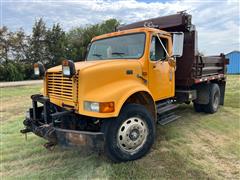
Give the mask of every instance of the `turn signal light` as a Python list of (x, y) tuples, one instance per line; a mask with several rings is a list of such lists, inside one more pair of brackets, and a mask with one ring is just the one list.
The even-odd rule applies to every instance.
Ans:
[(88, 111), (96, 112), (101, 113), (109, 113), (114, 112), (115, 108), (114, 110), (114, 102), (97, 102), (85, 101), (84, 104), (84, 109)]
[(107, 113), (114, 112), (114, 102), (101, 102), (100, 105), (100, 112), (103, 113)]

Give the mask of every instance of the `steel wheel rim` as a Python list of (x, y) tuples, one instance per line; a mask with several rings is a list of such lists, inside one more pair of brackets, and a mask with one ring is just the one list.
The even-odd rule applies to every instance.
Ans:
[(146, 141), (148, 134), (148, 130), (147, 125), (144, 120), (143, 120), (139, 117), (131, 117), (124, 121), (120, 127), (117, 134), (117, 143), (120, 148), (121, 149), (126, 152), (133, 153), (137, 152), (140, 148), (142, 148)]

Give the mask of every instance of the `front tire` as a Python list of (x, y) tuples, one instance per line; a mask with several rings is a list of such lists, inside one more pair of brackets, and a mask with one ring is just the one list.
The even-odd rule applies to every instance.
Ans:
[(137, 104), (128, 104), (123, 107), (118, 117), (114, 119), (103, 120), (103, 129), (105, 136), (105, 150), (108, 157), (115, 162), (119, 162), (135, 160), (140, 158), (146, 154), (150, 149), (154, 143), (155, 135), (155, 123), (153, 118), (151, 114), (146, 109), (144, 106)]

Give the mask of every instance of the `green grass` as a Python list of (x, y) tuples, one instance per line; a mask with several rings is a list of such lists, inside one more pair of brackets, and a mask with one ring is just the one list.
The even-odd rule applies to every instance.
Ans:
[(192, 105), (182, 105), (180, 108), (182, 118), (175, 122), (163, 127), (157, 126), (157, 137), (156, 142), (149, 154), (138, 161), (116, 164), (110, 162), (105, 156), (79, 149), (62, 149), (58, 146), (52, 151), (48, 151), (42, 146), (46, 141), (32, 134), (28, 135), (27, 140), (18, 131), (23, 128), (22, 122), (24, 118), (24, 112), (31, 104), (29, 95), (39, 92), (40, 86), (32, 86), (5, 88), (0, 89), (1, 109), (1, 165), (0, 174), (3, 179), (107, 179), (238, 179), (240, 176), (240, 107), (239, 103), (240, 99), (239, 92), (240, 86), (240, 76), (229, 76), (227, 86), (225, 102), (225, 106), (220, 108), (219, 112), (215, 114), (194, 113)]

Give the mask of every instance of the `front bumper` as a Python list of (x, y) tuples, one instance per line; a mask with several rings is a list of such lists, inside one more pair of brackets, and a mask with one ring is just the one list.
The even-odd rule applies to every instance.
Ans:
[(65, 129), (55, 128), (56, 134), (57, 139), (59, 144), (66, 147), (83, 146), (87, 146), (93, 149), (102, 150), (103, 150), (104, 140), (104, 138), (103, 133), (99, 132), (78, 131), (73, 130), (69, 130)]
[[(24, 120), (23, 124), (25, 125), (25, 129), (20, 132), (25, 133), (32, 132), (38, 136), (43, 138), (54, 144), (57, 144), (61, 146), (68, 147), (78, 147), (83, 146), (88, 147), (95, 150), (103, 150), (104, 142), (104, 135), (102, 132), (98, 132), (82, 131), (66, 129), (60, 128), (56, 126), (55, 118), (58, 117), (68, 115), (74, 112), (72, 111), (66, 111), (54, 113), (51, 114), (49, 110), (50, 103), (48, 98), (44, 97), (41, 95), (35, 95), (31, 96), (33, 107), (29, 109), (29, 116)], [(38, 106), (38, 102), (44, 105), (39, 107)]]

